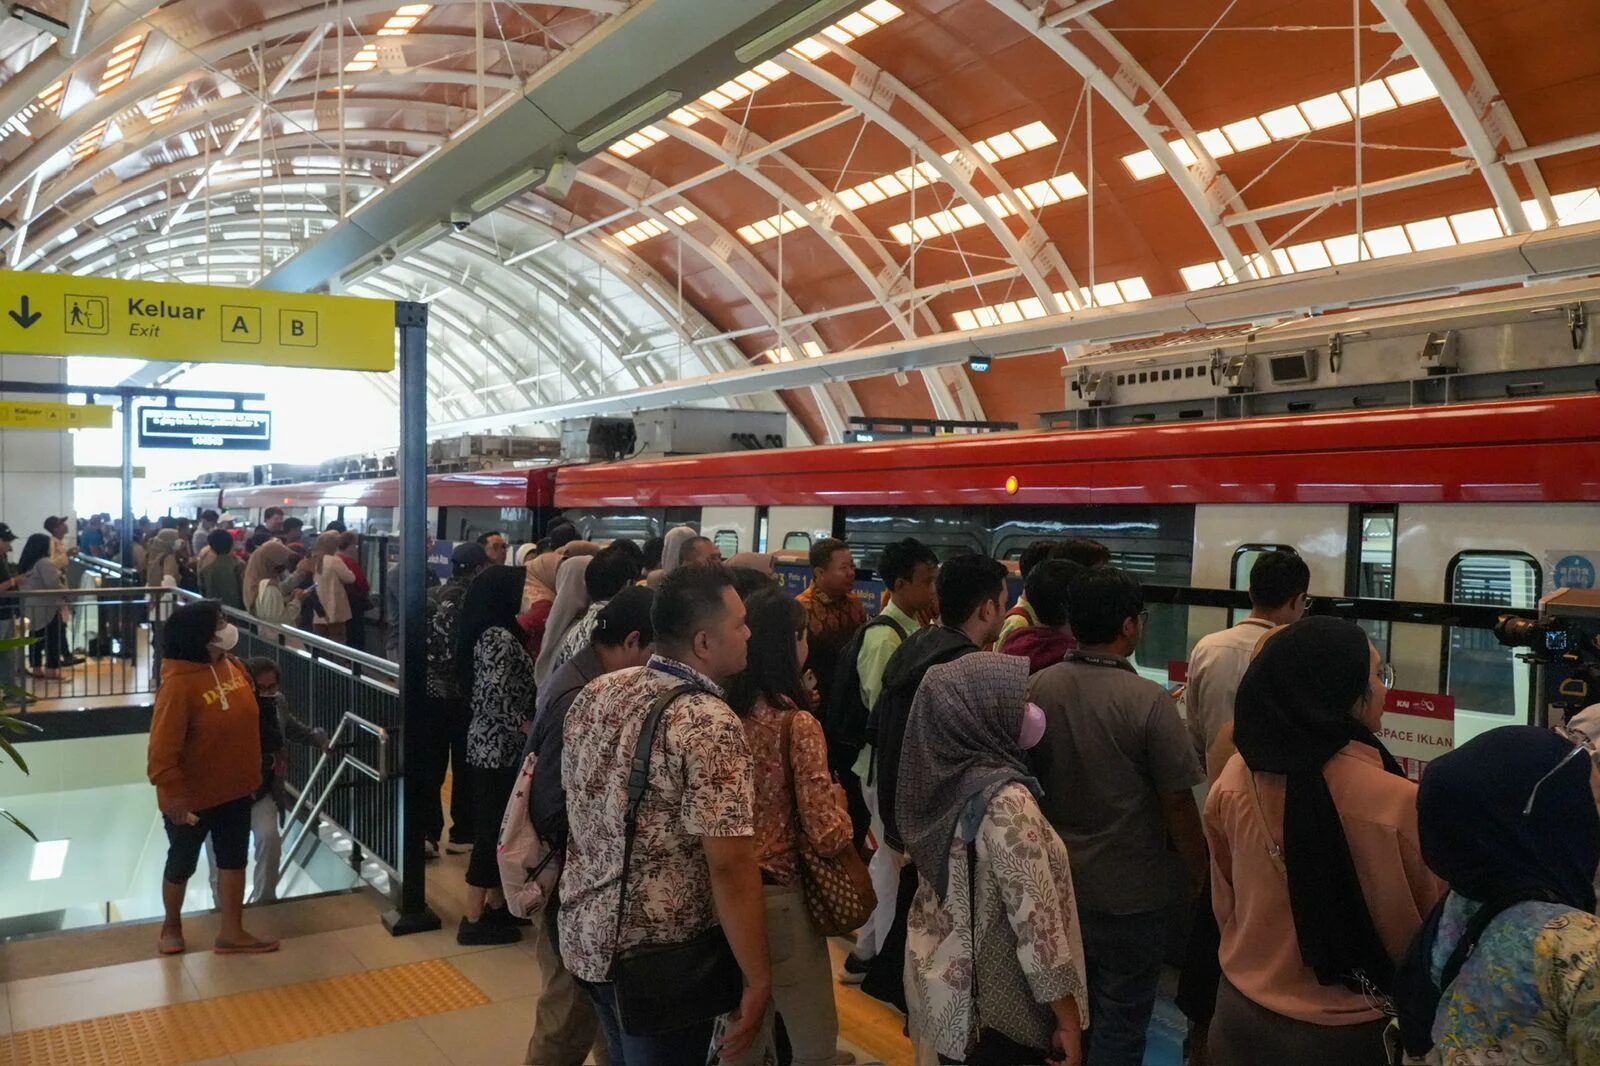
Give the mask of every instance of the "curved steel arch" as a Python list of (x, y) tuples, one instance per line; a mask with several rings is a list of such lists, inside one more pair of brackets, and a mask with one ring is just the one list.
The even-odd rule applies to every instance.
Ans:
[[(1194, 173), (1182, 164), (1155, 126), (1144, 114), (1145, 107), (1134, 103), (1110, 75), (1061, 33), (1049, 32), (1041, 25), (1038, 7), (1022, 0), (988, 0), (989, 4), (1010, 18), (1053, 51), (1107, 102), (1130, 129), (1137, 134), (1184, 196), (1199, 221), (1230, 267), (1240, 276), (1246, 276), (1246, 260), (1221, 218), (1220, 208), (1212, 203)], [(1192, 127), (1184, 133), (1198, 159), (1213, 173), (1221, 173), (1215, 161), (1193, 135)], [(1277, 268), (1268, 254), (1265, 258), (1269, 271)]]
[(1530, 228), (1524, 209), (1494, 140), (1473, 103), (1468, 98), (1440, 53), (1404, 0), (1370, 0), (1429, 78), (1489, 188), (1510, 233), (1527, 233)]
[[(135, 75), (115, 91), (91, 100), (51, 129), (0, 170), (0, 201), (9, 197), (53, 157), (70, 146), (79, 136), (101, 120), (110, 120), (133, 103), (155, 95), (165, 86), (180, 80), (193, 70), (206, 68), (266, 38), (288, 37), (315, 30), (329, 20), (326, 4), (266, 20), (246, 30), (235, 31), (192, 46), (142, 74)], [(342, 16), (353, 19), (393, 10), (393, 0), (342, 0)], [(254, 104), (262, 103), (248, 89), (243, 95)], [(469, 0), (441, 0), (445, 3), (465, 3)]]
[[(675, 123), (668, 123), (666, 129), (719, 162), (728, 172), (741, 175), (774, 198), (781, 209), (793, 210), (825, 242), (856, 276), (868, 293), (882, 305), (889, 321), (905, 340), (916, 337), (915, 324), (892, 298), (892, 287), (903, 267), (853, 211), (838, 203), (829, 188), (782, 150), (766, 153), (763, 158), (778, 164), (808, 188), (814, 201), (836, 206), (836, 213), (875, 256), (880, 266), (874, 272), (852, 244), (833, 231), (827, 216), (820, 217), (808, 206), (717, 141)], [(931, 401), (939, 418), (983, 419), (982, 405), (964, 374), (941, 368), (922, 374)], [(749, 147), (765, 148), (765, 140), (739, 126), (717, 111), (706, 117), (726, 132), (741, 131)], [(920, 311), (932, 333), (941, 331), (938, 323), (924, 307), (910, 309), (912, 318)], [(894, 278), (887, 285), (883, 278)]]
[[(733, 269), (730, 263), (655, 206), (646, 206), (632, 193), (586, 170), (579, 170), (577, 180), (628, 206), (665, 227), (700, 258), (723, 276), (763, 318), (780, 344), (787, 343), (789, 335), (781, 326), (781, 315), (751, 283), (751, 278), (764, 282), (785, 305), (794, 303), (764, 264), (715, 219), (700, 215), (701, 224), (716, 231), (717, 245), (736, 255), (747, 266), (749, 277)], [(841, 440), (849, 416), (861, 413), (852, 391), (829, 386), (817, 388), (819, 405), (831, 440)], [(657, 191), (660, 183), (619, 160), (607, 160), (617, 170), (644, 183), (646, 193)], [(819, 346), (824, 343), (812, 328), (807, 333)]]

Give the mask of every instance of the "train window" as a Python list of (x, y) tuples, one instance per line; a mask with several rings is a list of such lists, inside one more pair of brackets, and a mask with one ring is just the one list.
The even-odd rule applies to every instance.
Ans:
[(1126, 385), (1126, 375), (1120, 374), (1116, 378), (1116, 385)]
[[(1237, 590), (1248, 590), (1250, 573), (1256, 561), (1263, 555), (1272, 551), (1297, 552), (1293, 546), (1280, 544), (1242, 544), (1234, 551), (1231, 570), (1231, 588)], [(1230, 626), (1238, 624), (1247, 614), (1239, 610), (1232, 610), (1230, 614)]]
[(790, 550), (809, 551), (812, 541), (810, 534), (802, 531), (792, 531), (785, 534), (781, 550)]
[(728, 559), (739, 552), (739, 540), (737, 530), (725, 529), (719, 529), (713, 533), (711, 539), (721, 553), (724, 559)]
[[(1490, 630), (1449, 627), (1444, 634), (1444, 692), (1455, 697), (1458, 711), (1523, 718), (1529, 705), (1530, 670), (1516, 661), (1514, 649), (1501, 645)], [(1446, 598), (1452, 603), (1523, 608), (1536, 608), (1542, 583), (1542, 569), (1532, 555), (1517, 551), (1467, 551), (1456, 554), (1446, 570)]]
[[(1393, 599), (1394, 579), (1393, 568), (1395, 549), (1397, 515), (1394, 505), (1368, 505), (1353, 508), (1355, 525), (1352, 529), (1352, 543), (1359, 543), (1359, 551), (1351, 551), (1347, 556), (1347, 592), (1360, 598), (1375, 599)], [(1358, 622), (1387, 660), (1390, 653), (1390, 622), (1364, 618)], [(1348, 567), (1354, 563), (1353, 575)]]

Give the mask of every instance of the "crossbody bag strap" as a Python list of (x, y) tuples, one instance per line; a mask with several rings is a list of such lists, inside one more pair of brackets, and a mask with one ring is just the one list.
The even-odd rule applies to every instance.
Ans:
[(969, 897), (969, 935), (971, 955), (971, 998), (974, 1029), (980, 1040), (982, 1036), (982, 1024), (979, 1003), (978, 973), (979, 969), (979, 953), (976, 926), (976, 890), (977, 870), (976, 839), (966, 841), (966, 850)]
[(1278, 843), (1271, 830), (1270, 824), (1267, 820), (1262, 806), (1254, 773), (1246, 767), (1246, 774), (1253, 811), (1267, 842), (1267, 851), (1269, 858), (1281, 876), (1287, 877), (1287, 869), (1282, 845)]
[(638, 815), (649, 784), (649, 764), (655, 737), (662, 717), (667, 708), (680, 696), (700, 690), (698, 686), (691, 684), (681, 684), (658, 695), (652, 703), (640, 730), (630, 764), (627, 782), (627, 804), (624, 817), (625, 845), (619, 888), (619, 897), (614, 927), (613, 962), (620, 947), (621, 929), (627, 897), (628, 875), (636, 832)]

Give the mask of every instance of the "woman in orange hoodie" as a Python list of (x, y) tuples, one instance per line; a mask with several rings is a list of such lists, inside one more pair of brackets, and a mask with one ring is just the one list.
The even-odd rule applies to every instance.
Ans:
[(260, 714), (249, 673), (229, 652), (239, 635), (215, 601), (181, 606), (164, 622), (161, 676), (149, 738), (148, 776), (155, 789), (170, 847), (162, 880), (165, 917), (157, 947), (163, 955), (185, 951), (181, 920), (185, 891), (207, 837), (212, 838), (217, 858), (221, 926), (214, 946), (217, 954), (274, 952), (280, 945), (251, 936), (241, 925), (253, 795), (262, 782)]

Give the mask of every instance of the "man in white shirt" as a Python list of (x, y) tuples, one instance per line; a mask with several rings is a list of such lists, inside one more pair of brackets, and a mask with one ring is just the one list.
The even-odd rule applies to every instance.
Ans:
[(1190, 657), (1186, 698), (1189, 727), (1202, 761), (1224, 724), (1232, 720), (1236, 693), (1258, 642), (1271, 629), (1298, 621), (1309, 607), (1309, 568), (1303, 559), (1290, 549), (1263, 553), (1252, 566), (1249, 582), (1252, 613), (1235, 626), (1200, 639)]

